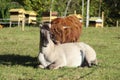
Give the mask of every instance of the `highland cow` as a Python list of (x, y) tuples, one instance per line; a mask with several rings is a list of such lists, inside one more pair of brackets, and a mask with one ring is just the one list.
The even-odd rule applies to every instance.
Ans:
[(62, 18), (58, 18), (54, 19), (51, 23), (51, 34), (53, 37), (55, 43), (56, 41), (56, 44), (60, 43), (75, 42), (79, 41), (80, 36), (81, 34), (82, 28), (82, 24), (78, 18), (76, 16), (72, 15), (70, 16), (69, 16)]

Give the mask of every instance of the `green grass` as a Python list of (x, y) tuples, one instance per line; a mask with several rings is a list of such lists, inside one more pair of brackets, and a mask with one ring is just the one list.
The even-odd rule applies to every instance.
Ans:
[(37, 68), (38, 63), (37, 58), (38, 53), (39, 49), (39, 28), (37, 27), (26, 27), (24, 32), (19, 29), (21, 28), (15, 27), (13, 28), (4, 28), (0, 30), (0, 80), (120, 80), (120, 27), (118, 28), (114, 27), (98, 28), (91, 28), (93, 27), (87, 28), (83, 28), (82, 34), (80, 40), (89, 44), (95, 49), (97, 53), (97, 57), (99, 62), (99, 65), (98, 66), (94, 66), (91, 68), (86, 67), (82, 68), (67, 68), (67, 67), (56, 70), (49, 70)]

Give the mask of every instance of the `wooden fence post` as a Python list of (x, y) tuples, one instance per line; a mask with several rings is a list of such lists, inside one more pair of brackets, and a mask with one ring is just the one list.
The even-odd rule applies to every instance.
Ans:
[(22, 31), (24, 31), (25, 21), (23, 18), (22, 23)]
[(11, 20), (10, 23), (9, 27), (11, 28), (12, 22)]
[(104, 26), (104, 12), (102, 12), (102, 29)]
[(116, 26), (117, 28), (119, 23), (117, 19), (116, 24)]

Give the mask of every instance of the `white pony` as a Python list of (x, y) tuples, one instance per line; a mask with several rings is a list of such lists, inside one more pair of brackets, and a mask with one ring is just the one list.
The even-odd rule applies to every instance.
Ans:
[[(41, 48), (40, 53), (39, 52), (38, 58), (41, 64), (40, 67), (42, 68), (57, 69), (61, 67), (67, 66), (70, 67), (77, 67), (82, 65), (85, 59), (86, 59), (86, 60), (89, 64), (90, 67), (93, 60), (94, 62), (96, 59), (96, 54), (96, 53), (93, 53), (94, 54), (95, 54), (95, 56), (94, 56), (95, 58), (90, 57), (92, 56), (90, 55), (89, 54), (89, 50), (87, 48), (90, 48), (88, 47), (86, 48), (87, 44), (81, 43), (82, 42), (71, 43), (67, 43), (55, 45), (51, 37), (53, 36), (50, 35), (49, 26), (45, 25), (43, 26), (42, 26), (40, 31), (41, 35), (41, 46), (40, 44)], [(90, 49), (91, 49), (94, 51), (91, 47)], [(91, 54), (92, 52), (90, 53)]]

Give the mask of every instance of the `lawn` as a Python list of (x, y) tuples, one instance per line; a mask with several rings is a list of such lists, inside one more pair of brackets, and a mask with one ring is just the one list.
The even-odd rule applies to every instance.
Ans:
[(15, 27), (11, 28), (6, 28), (0, 29), (0, 80), (120, 80), (120, 27), (116, 28), (116, 27), (94, 28), (93, 27), (87, 28), (83, 28), (82, 34), (80, 40), (81, 41), (87, 43), (93, 47), (96, 50), (97, 54), (98, 62), (99, 62), (98, 66), (94, 66), (90, 68), (86, 67), (82, 68), (67, 68), (67, 67), (56, 70), (50, 70), (37, 68), (38, 63), (37, 58), (38, 53), (39, 49), (39, 28), (37, 27), (25, 27), (25, 31), (21, 31), (20, 28), (21, 27)]

